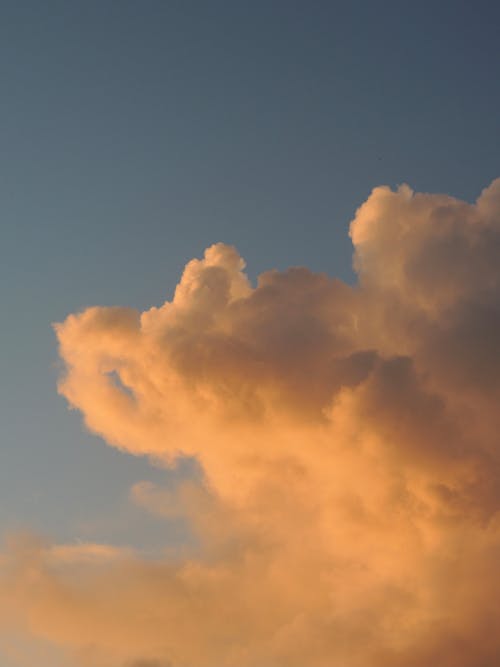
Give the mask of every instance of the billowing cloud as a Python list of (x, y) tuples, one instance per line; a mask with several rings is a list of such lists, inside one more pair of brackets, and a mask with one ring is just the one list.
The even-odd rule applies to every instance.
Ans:
[(160, 517), (184, 516), (199, 540), (196, 547), (153, 560), (133, 551), (102, 545), (15, 545), (5, 551), (2, 595), (19, 631), (65, 648), (77, 664), (99, 667), (256, 667), (424, 667), (482, 667), (498, 660), (500, 521), (500, 412), (500, 182), (496, 180), (473, 205), (442, 195), (415, 194), (408, 187), (376, 188), (357, 212), (350, 229), (359, 284), (351, 286), (304, 268), (264, 272), (253, 287), (244, 273), (245, 264), (234, 248), (218, 243), (187, 265), (172, 301), (142, 313), (126, 308), (90, 308), (55, 325), (65, 369), (58, 389), (83, 414), (87, 427), (113, 446), (169, 466), (181, 457), (195, 457), (203, 474), (171, 490), (140, 481), (131, 489), (131, 500)]

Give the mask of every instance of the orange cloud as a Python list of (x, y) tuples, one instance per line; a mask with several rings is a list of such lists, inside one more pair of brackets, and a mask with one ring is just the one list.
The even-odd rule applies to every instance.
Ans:
[(244, 273), (244, 263), (234, 248), (218, 243), (187, 265), (172, 301), (142, 313), (126, 308), (91, 308), (55, 326), (66, 370), (58, 389), (83, 414), (87, 427), (115, 447), (168, 465), (183, 456), (197, 457), (205, 479), (183, 483), (175, 492), (139, 481), (130, 492), (132, 500), (160, 517), (184, 516), (200, 539), (198, 549), (153, 560), (105, 545), (41, 545), (5, 550), (3, 590), (13, 617), (26, 634), (65, 648), (77, 664), (95, 667), (256, 667), (367, 667), (479, 667), (500, 656), (498, 593), (500, 478), (498, 398), (500, 393), (500, 180), (496, 180), (473, 206), (444, 195), (414, 194), (406, 185), (395, 191), (377, 187), (356, 214), (350, 228), (359, 283), (353, 287), (303, 268), (265, 272), (253, 288)]

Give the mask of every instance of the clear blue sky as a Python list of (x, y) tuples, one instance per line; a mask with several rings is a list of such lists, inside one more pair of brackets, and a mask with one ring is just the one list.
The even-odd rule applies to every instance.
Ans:
[[(184, 263), (215, 241), (233, 242), (247, 259), (251, 277), (265, 269), (302, 264), (352, 281), (348, 222), (374, 185), (406, 182), (419, 191), (443, 191), (472, 201), (499, 172), (499, 15), (498, 2), (286, 1), (89, 1), (2, 2), (0, 9), (0, 199), (2, 339), (0, 366), (0, 521), (2, 532), (26, 526), (59, 539), (113, 540), (154, 546), (157, 534), (152, 520), (127, 505), (129, 484), (140, 479), (162, 480), (165, 473), (151, 468), (146, 462), (116, 453), (83, 431), (81, 420), (56, 393), (57, 353), (51, 323), (90, 304), (117, 304), (146, 308), (170, 296)], [(178, 539), (180, 526), (172, 526), (171, 539)]]

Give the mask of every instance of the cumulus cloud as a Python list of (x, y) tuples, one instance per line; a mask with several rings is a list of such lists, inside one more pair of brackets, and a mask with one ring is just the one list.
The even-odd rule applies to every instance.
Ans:
[(377, 188), (357, 211), (350, 230), (359, 281), (354, 287), (304, 268), (265, 272), (253, 287), (244, 273), (245, 263), (234, 248), (218, 243), (187, 265), (172, 300), (142, 313), (128, 308), (90, 308), (55, 326), (65, 370), (58, 390), (82, 413), (87, 427), (112, 446), (169, 466), (181, 457), (195, 457), (203, 473), (173, 490), (138, 481), (131, 491), (131, 500), (160, 517), (180, 516), (188, 520), (199, 540), (197, 548), (153, 560), (134, 552), (104, 545), (15, 545), (4, 551), (2, 594), (20, 632), (65, 648), (81, 666), (225, 667), (367, 667), (482, 667), (498, 659), (500, 523), (500, 451), (498, 446), (500, 382), (500, 182), (491, 184), (473, 205), (444, 195), (414, 194), (409, 187)]

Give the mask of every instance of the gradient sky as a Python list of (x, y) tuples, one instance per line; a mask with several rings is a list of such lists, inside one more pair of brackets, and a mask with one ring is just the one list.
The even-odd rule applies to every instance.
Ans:
[[(500, 97), (498, 82), (498, 2), (275, 2), (92, 2), (3, 2), (0, 8), (0, 76), (1, 300), (3, 307), (0, 395), (0, 520), (3, 532), (23, 527), (64, 540), (101, 540), (155, 547), (155, 522), (127, 503), (130, 485), (137, 479), (163, 480), (165, 472), (155, 470), (142, 459), (123, 456), (84, 431), (80, 418), (55, 391), (58, 372), (56, 341), (50, 324), (90, 305), (122, 304), (143, 309), (169, 298), (185, 263), (215, 241), (234, 244), (246, 259), (251, 279), (264, 269), (301, 265), (351, 281), (351, 244), (346, 231), (356, 209), (376, 185), (405, 183), (422, 192), (445, 192), (471, 202), (498, 173), (498, 124)], [(178, 540), (183, 527), (173, 523), (165, 539)]]

